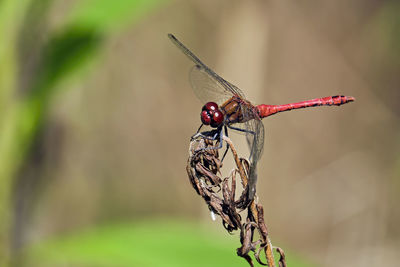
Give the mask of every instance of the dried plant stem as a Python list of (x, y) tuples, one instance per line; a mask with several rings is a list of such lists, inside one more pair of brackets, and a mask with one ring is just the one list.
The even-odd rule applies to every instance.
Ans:
[(241, 163), (236, 150), (230, 138), (224, 135), (223, 138), (223, 139), (229, 146), (232, 152), (234, 159), (239, 171), (239, 173), (242, 179), (244, 187), (245, 186), (247, 186), (248, 181), (242, 163)]
[[(230, 138), (224, 135), (223, 139), (229, 146), (232, 152), (234, 159), (239, 171), (240, 176), (242, 180), (244, 188), (246, 185), (247, 187), (248, 181), (243, 166), (239, 158), (236, 150)], [(266, 235), (263, 240), (266, 244), (265, 248), (265, 252), (267, 260), (267, 263), (269, 267), (275, 267), (275, 263), (273, 254), (272, 245), (268, 235)], [(260, 223), (259, 218), (259, 214), (256, 203), (255, 204), (255, 199), (253, 199), (249, 207), (257, 225), (261, 224)], [(264, 218), (262, 218), (263, 223), (265, 226), (264, 222)], [(267, 230), (265, 229), (266, 230), (266, 234), (268, 234)]]
[[(239, 157), (236, 149), (232, 141), (227, 136), (222, 136), (223, 140), (227, 143), (232, 153), (236, 167), (231, 172), (229, 176), (224, 178), (220, 177), (221, 173), (222, 163), (219, 157), (219, 139), (209, 138), (209, 136), (213, 136), (214, 132), (205, 132), (192, 138), (190, 143), (188, 163), (186, 168), (190, 182), (198, 194), (203, 198), (211, 212), (220, 216), (224, 227), (230, 233), (240, 229), (240, 239), (241, 247), (237, 248), (237, 255), (243, 258), (253, 267), (254, 263), (249, 253), (253, 252), (256, 260), (259, 264), (274, 267), (276, 266), (273, 255), (273, 248), (270, 241), (267, 227), (264, 220), (264, 211), (262, 205), (258, 203), (257, 195), (251, 202), (248, 196), (248, 180), (250, 164), (247, 159)], [(243, 190), (239, 198), (235, 198), (236, 186), (236, 177), (239, 173)], [(277, 252), (280, 254), (279, 267), (286, 267), (285, 257), (283, 251), (277, 247)], [(265, 251), (266, 263), (261, 259), (262, 251)], [(247, 210), (247, 217), (242, 219), (241, 212)], [(257, 230), (259, 236), (255, 236)]]
[(275, 263), (273, 254), (272, 245), (270, 240), (268, 236), (267, 238), (267, 246), (265, 247), (265, 251), (268, 264), (269, 267), (275, 267)]

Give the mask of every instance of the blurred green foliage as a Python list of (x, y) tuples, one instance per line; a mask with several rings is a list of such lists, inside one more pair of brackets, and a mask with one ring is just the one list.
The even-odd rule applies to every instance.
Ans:
[[(115, 224), (91, 229), (80, 233), (75, 233), (55, 240), (51, 240), (33, 247), (24, 254), (24, 261), (29, 262), (29, 266), (34, 267), (59, 266), (63, 264), (70, 266), (111, 266), (116, 267), (139, 266), (161, 266), (165, 267), (194, 266), (248, 266), (245, 260), (237, 256), (235, 249), (240, 246), (238, 235), (223, 234), (208, 230), (199, 224), (180, 221), (163, 220), (159, 218), (134, 224)], [(288, 261), (288, 266), (297, 267), (313, 266), (308, 262), (295, 258), (291, 252)]]
[[(9, 252), (9, 235), (11, 220), (11, 194), (13, 183), (19, 167), (26, 157), (37, 133), (41, 128), (46, 117), (47, 110), (60, 83), (78, 72), (100, 52), (102, 42), (111, 34), (116, 32), (122, 27), (139, 19), (148, 11), (160, 4), (162, 0), (116, 0), (112, 1), (102, 0), (96, 0), (76, 1), (64, 24), (49, 32), (40, 28), (43, 19), (47, 17), (50, 7), (56, 1), (30, 0), (5, 0), (0, 2), (0, 33), (2, 37), (0, 48), (0, 159), (2, 165), (0, 172), (0, 239), (0, 266), (6, 266)], [(38, 57), (32, 67), (33, 73), (26, 88), (20, 89), (24, 76), (23, 67), (33, 54)], [(46, 31), (45, 39), (35, 35)], [(23, 49), (27, 51), (24, 56), (20, 55)], [(32, 38), (25, 38), (25, 35), (32, 35)]]
[(40, 74), (37, 78), (36, 88), (33, 91), (33, 97), (38, 97), (44, 101), (51, 95), (51, 91), (55, 86), (57, 82), (61, 80), (67, 75), (75, 71), (94, 55), (94, 54), (98, 49), (102, 39), (100, 35), (95, 33), (92, 29), (79, 26), (74, 27), (69, 27), (58, 34), (55, 34), (49, 42), (44, 52), (43, 63), (42, 70), (38, 73)]
[(114, 32), (127, 25), (130, 25), (139, 19), (149, 11), (167, 1), (165, 0), (151, 0), (147, 1), (143, 0), (118, 0), (114, 1), (104, 0), (88, 0), (84, 1), (80, 1), (79, 5), (77, 5), (75, 10), (70, 17), (71, 24), (84, 25), (102, 32)]
[(393, 67), (400, 68), (400, 51), (399, 47), (400, 41), (400, 18), (399, 14), (400, 8), (400, 1), (392, 1), (384, 5), (382, 9), (376, 17), (375, 28), (375, 35), (377, 40), (379, 40), (380, 46), (376, 46), (390, 55), (385, 55), (385, 60), (382, 60), (381, 63), (391, 64)]

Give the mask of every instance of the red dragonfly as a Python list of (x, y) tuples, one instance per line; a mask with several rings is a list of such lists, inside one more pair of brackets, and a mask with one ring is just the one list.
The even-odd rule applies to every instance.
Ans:
[(309, 107), (340, 105), (354, 101), (354, 97), (341, 95), (318, 98), (300, 102), (281, 105), (269, 105), (261, 104), (255, 106), (248, 101), (241, 90), (221, 77), (207, 66), (172, 34), (167, 35), (175, 45), (191, 60), (195, 63), (190, 73), (190, 79), (192, 87), (197, 97), (205, 104), (202, 109), (201, 114), (201, 118), (202, 124), (199, 129), (204, 125), (208, 125), (215, 129), (213, 139), (220, 138), (220, 149), (222, 146), (222, 132), (224, 128), (227, 135), (227, 128), (247, 133), (246, 137), (250, 151), (250, 163), (248, 189), (248, 197), (247, 204), (253, 199), (256, 191), (257, 173), (257, 163), (261, 156), (263, 151), (264, 135), (264, 127), (261, 119), (280, 112)]

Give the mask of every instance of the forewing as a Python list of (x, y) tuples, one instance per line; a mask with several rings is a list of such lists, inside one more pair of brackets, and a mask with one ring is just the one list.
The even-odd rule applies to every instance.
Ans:
[(195, 63), (190, 74), (190, 79), (192, 87), (197, 97), (204, 103), (212, 101), (220, 104), (234, 95), (240, 96), (241, 98), (245, 98), (244, 94), (239, 88), (225, 80), (217, 74), (211, 69), (207, 66), (172, 34), (168, 34), (169, 37), (174, 44), (191, 60)]
[(222, 83), (218, 82), (215, 78), (208, 73), (206, 69), (198, 65), (194, 65), (190, 73), (190, 79), (191, 85), (196, 96), (200, 99), (202, 103), (215, 102), (220, 105), (227, 100), (233, 96), (231, 91), (226, 90)]

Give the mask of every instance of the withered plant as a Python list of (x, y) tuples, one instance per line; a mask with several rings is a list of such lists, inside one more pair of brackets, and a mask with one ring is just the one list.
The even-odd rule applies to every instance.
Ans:
[[(219, 144), (220, 140), (214, 140), (203, 135), (198, 135), (190, 141), (189, 155), (187, 166), (187, 172), (191, 183), (195, 190), (205, 201), (211, 212), (220, 216), (224, 227), (229, 233), (240, 230), (240, 239), (241, 247), (237, 248), (237, 255), (244, 258), (253, 267), (252, 257), (248, 254), (252, 251), (256, 260), (259, 264), (272, 267), (276, 266), (274, 261), (273, 250), (275, 248), (280, 256), (278, 263), (280, 267), (286, 267), (285, 255), (281, 248), (273, 247), (268, 235), (268, 229), (265, 223), (263, 207), (258, 202), (257, 196), (250, 202), (248, 198), (248, 181), (249, 161), (243, 158), (239, 158), (236, 150), (231, 140), (227, 137), (223, 135), (223, 140), (227, 143), (234, 159), (236, 167), (231, 171), (229, 177), (221, 178), (221, 169), (223, 164), (219, 158), (219, 152), (217, 148)], [(237, 199), (235, 195), (237, 183), (237, 176), (239, 176), (241, 181), (242, 189), (241, 195)], [(266, 263), (262, 262), (261, 255), (264, 250)], [(241, 213), (245, 213), (247, 211), (246, 219), (242, 219)]]

